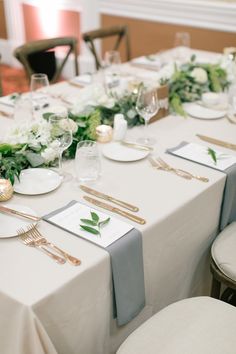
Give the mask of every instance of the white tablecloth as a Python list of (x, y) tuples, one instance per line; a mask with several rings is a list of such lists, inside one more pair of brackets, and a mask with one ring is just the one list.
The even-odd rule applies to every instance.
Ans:
[[(143, 311), (126, 326), (118, 328), (112, 316), (112, 294), (111, 273), (109, 255), (105, 250), (72, 235), (43, 221), (39, 225), (39, 230), (50, 240), (82, 260), (81, 267), (73, 267), (68, 264), (60, 266), (36, 250), (25, 246), (15, 238), (0, 239), (0, 354), (103, 354), (114, 353), (122, 341), (138, 326), (153, 314), (172, 302), (191, 296), (209, 294), (210, 282), (210, 274), (208, 264), (210, 246), (217, 233), (222, 196), (226, 177), (224, 173), (169, 155), (164, 155), (165, 150), (176, 145), (183, 140), (208, 145), (200, 141), (194, 134), (199, 133), (228, 141), (234, 142), (236, 134), (236, 126), (231, 124), (225, 119), (207, 121), (173, 116), (168, 116), (151, 125), (150, 131), (156, 138), (155, 153), (161, 156), (172, 165), (209, 178), (209, 184), (194, 180), (188, 181), (173, 174), (153, 169), (147, 159), (129, 163), (116, 162), (102, 157), (102, 177), (93, 187), (140, 207), (139, 215), (147, 220), (146, 226), (133, 225), (142, 231), (146, 297), (146, 305)], [(75, 181), (63, 183), (60, 188), (48, 194), (37, 196), (15, 195), (8, 203), (27, 205), (33, 209), (40, 215), (44, 215), (74, 199), (81, 201), (84, 194), (78, 187)], [(129, 130), (128, 139), (135, 139), (143, 133), (143, 126)], [(0, 121), (1, 134), (10, 123), (11, 119), (3, 118)], [(73, 161), (67, 162), (66, 168), (74, 174)]]

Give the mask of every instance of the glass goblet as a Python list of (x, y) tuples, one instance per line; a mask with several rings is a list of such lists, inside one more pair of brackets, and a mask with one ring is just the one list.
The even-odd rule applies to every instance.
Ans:
[(65, 114), (54, 114), (49, 117), (49, 121), (51, 125), (51, 134), (54, 146), (58, 154), (58, 170), (59, 174), (64, 180), (68, 176), (69, 178), (69, 174), (65, 174), (63, 171), (62, 166), (62, 156), (64, 151), (71, 145), (73, 140), (72, 136), (72, 132), (68, 118)]
[(187, 61), (190, 54), (190, 41), (191, 43), (190, 34), (187, 32), (177, 32), (175, 35), (174, 43), (175, 51), (175, 58), (178, 60), (183, 61)]
[(104, 79), (105, 89), (107, 93), (107, 94), (112, 95), (117, 93), (117, 89), (119, 92), (120, 78), (120, 66), (121, 62), (120, 53), (117, 51), (114, 50), (110, 51), (106, 51), (104, 57)]
[(151, 118), (157, 113), (159, 109), (159, 105), (156, 88), (149, 88), (142, 85), (139, 89), (136, 104), (136, 109), (140, 116), (144, 119), (145, 125), (145, 135), (137, 140), (139, 143), (147, 145), (151, 145), (155, 144), (156, 140), (155, 139), (148, 136), (148, 124)]
[(38, 112), (40, 115), (41, 110), (46, 107), (47, 107), (48, 103), (47, 89), (49, 86), (49, 81), (47, 75), (42, 73), (36, 73), (31, 75), (30, 86), (32, 105), (34, 109), (34, 112)]

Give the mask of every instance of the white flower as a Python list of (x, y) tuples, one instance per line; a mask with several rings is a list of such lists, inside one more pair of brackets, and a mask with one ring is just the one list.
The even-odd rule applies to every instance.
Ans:
[(48, 163), (55, 160), (58, 155), (58, 154), (57, 150), (52, 148), (53, 147), (50, 147), (46, 148), (42, 153), (41, 151), (41, 155), (44, 159), (46, 164), (47, 163)]
[(77, 124), (71, 119), (62, 119), (60, 122), (60, 126), (63, 130), (67, 131), (71, 131), (72, 133), (76, 133), (78, 128)]
[(115, 104), (115, 100), (113, 98), (109, 97), (105, 94), (104, 94), (97, 99), (97, 104), (105, 106), (107, 108), (113, 108)]
[(127, 117), (130, 119), (133, 119), (136, 115), (137, 114), (135, 110), (134, 109), (130, 109), (127, 113)]
[(207, 82), (208, 78), (207, 72), (202, 68), (198, 67), (197, 67), (192, 70), (191, 75), (195, 80), (198, 83), (203, 84)]

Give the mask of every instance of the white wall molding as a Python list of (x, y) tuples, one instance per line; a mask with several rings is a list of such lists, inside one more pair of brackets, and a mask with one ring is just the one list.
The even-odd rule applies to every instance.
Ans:
[(231, 3), (222, 1), (202, 0), (140, 0), (119, 0), (119, 2), (114, 2), (110, 0), (100, 0), (101, 4), (101, 14), (125, 17), (144, 20), (166, 23), (184, 25), (194, 27), (211, 29), (229, 32), (236, 32), (236, 3)]

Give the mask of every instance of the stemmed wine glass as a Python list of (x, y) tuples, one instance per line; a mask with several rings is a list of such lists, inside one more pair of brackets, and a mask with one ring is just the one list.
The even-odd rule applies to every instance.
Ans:
[(120, 54), (118, 51), (112, 50), (110, 51), (106, 51), (104, 57), (104, 79), (105, 87), (107, 94), (115, 94), (118, 92), (116, 92), (120, 84), (120, 67), (121, 61)]
[(175, 51), (175, 57), (177, 60), (184, 61), (188, 60), (188, 58), (190, 54), (190, 41), (191, 43), (190, 34), (187, 32), (177, 32), (175, 35), (174, 43)]
[(159, 108), (159, 104), (157, 94), (157, 89), (155, 88), (149, 88), (143, 85), (142, 84), (139, 88), (138, 93), (136, 104), (136, 109), (140, 116), (144, 119), (145, 123), (145, 135), (137, 140), (140, 143), (147, 145), (153, 145), (156, 141), (154, 138), (148, 137), (148, 124), (151, 118), (158, 112)]
[(33, 111), (38, 111), (40, 114), (40, 112), (43, 108), (47, 107), (48, 104), (47, 89), (49, 85), (49, 81), (47, 75), (43, 73), (36, 73), (31, 75), (30, 86), (31, 97), (33, 109)]
[(58, 153), (58, 168), (60, 176), (65, 180), (66, 176), (67, 175), (63, 172), (62, 165), (62, 157), (63, 153), (72, 143), (72, 132), (68, 118), (66, 114), (54, 114), (49, 117), (49, 121), (51, 125), (51, 135), (56, 149)]

